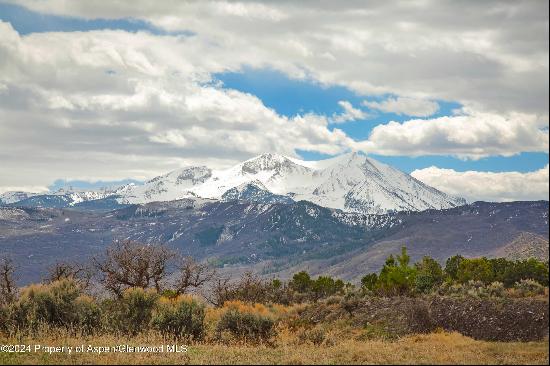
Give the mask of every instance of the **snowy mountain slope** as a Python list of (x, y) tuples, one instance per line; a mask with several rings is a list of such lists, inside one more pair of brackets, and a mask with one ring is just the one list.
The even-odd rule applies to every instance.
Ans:
[(66, 189), (60, 189), (54, 192), (40, 193), (16, 192), (7, 192), (1, 195), (0, 196), (0, 204), (10, 206), (35, 207), (54, 207), (58, 208), (78, 206), (78, 205), (86, 202), (102, 200), (113, 196), (113, 191), (106, 189), (94, 191), (73, 190), (71, 187)]
[(279, 195), (272, 193), (259, 181), (255, 181), (248, 183), (244, 183), (228, 190), (221, 196), (224, 201), (243, 201), (265, 203), (292, 203), (293, 201), (290, 197), (283, 195)]
[(205, 167), (187, 167), (150, 180), (143, 185), (129, 185), (116, 190), (116, 194), (122, 196), (123, 203), (142, 203), (156, 201), (167, 201), (188, 197), (199, 197), (215, 199), (244, 199), (241, 194), (243, 189), (258, 190), (267, 191), (278, 196), (286, 196), (296, 201), (306, 200), (325, 207), (340, 209), (349, 212), (372, 213), (384, 213), (388, 211), (438, 209), (456, 207), (466, 203), (463, 199), (450, 196), (422, 183), (409, 175), (358, 153), (350, 153), (334, 158), (315, 162), (305, 161), (274, 154), (264, 154), (223, 170), (212, 170)]
[(112, 196), (112, 192), (108, 191), (77, 191), (59, 190), (53, 193), (43, 194), (31, 195), (21, 200), (12, 202), (10, 206), (39, 207), (54, 207), (59, 208), (76, 206), (82, 203), (87, 202), (105, 199), (106, 198)]
[[(197, 197), (220, 200), (239, 200), (270, 203), (286, 203), (303, 200), (312, 202), (321, 206), (338, 209), (348, 212), (378, 214), (394, 211), (419, 211), (429, 209), (444, 209), (464, 205), (466, 200), (450, 196), (433, 188), (398, 170), (359, 153), (352, 153), (320, 161), (306, 161), (275, 154), (264, 154), (248, 160), (227, 169), (213, 170), (205, 166), (194, 166), (182, 168), (152, 179), (142, 184), (129, 184), (117, 188), (98, 191), (80, 191), (62, 190), (44, 195), (33, 195), (20, 192), (3, 197), (4, 204), (39, 207), (75, 207), (89, 201), (103, 200), (108, 198), (122, 204), (138, 204), (159, 201), (165, 202), (185, 198)], [(100, 204), (108, 208), (112, 202)]]
[(122, 197), (119, 201), (122, 203), (141, 203), (157, 201), (170, 201), (195, 195), (188, 190), (205, 182), (212, 177), (212, 170), (204, 166), (198, 166), (196, 167), (187, 167), (173, 171), (167, 174), (153, 178), (142, 185), (130, 184), (126, 185), (114, 190), (113, 194)]
[(18, 191), (9, 191), (4, 193), (0, 194), (0, 204), (9, 204), (17, 202), (24, 200), (33, 196), (39, 195), (39, 193), (33, 193)]

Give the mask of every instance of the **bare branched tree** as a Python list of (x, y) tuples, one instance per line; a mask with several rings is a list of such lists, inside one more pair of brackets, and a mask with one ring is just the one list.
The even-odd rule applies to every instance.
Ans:
[(238, 281), (232, 282), (227, 278), (217, 278), (210, 290), (210, 296), (206, 299), (215, 306), (222, 306), (226, 301), (237, 300), (253, 303), (272, 302), (281, 302), (282, 295), (286, 295), (286, 289), (281, 286), (274, 286), (273, 282), (266, 281), (250, 272), (245, 272)]
[(16, 300), (17, 293), (17, 289), (15, 281), (15, 266), (12, 259), (8, 257), (4, 257), (0, 259), (0, 305), (5, 305), (11, 303)]
[(176, 294), (183, 294), (192, 289), (200, 289), (214, 278), (216, 272), (209, 265), (196, 262), (192, 257), (187, 257), (180, 260), (175, 274), (175, 283), (173, 287)]
[(235, 286), (231, 283), (229, 277), (216, 277), (212, 284), (211, 288), (208, 295), (206, 298), (208, 302), (217, 307), (222, 306), (226, 301), (234, 299), (232, 295), (234, 291)]
[(104, 257), (100, 259), (94, 258), (93, 262), (96, 269), (99, 270), (102, 276), (100, 280), (107, 290), (120, 297), (126, 288), (136, 287), (143, 288), (154, 288), (158, 291), (162, 290), (163, 284), (168, 275), (167, 266), (170, 259), (174, 258), (175, 253), (162, 245), (150, 245), (129, 240), (115, 241), (106, 251)]
[(48, 273), (43, 282), (49, 283), (60, 280), (65, 279), (71, 279), (75, 281), (83, 289), (87, 289), (90, 285), (93, 275), (93, 270), (88, 266), (82, 265), (77, 263), (59, 262), (54, 265), (48, 269)]
[[(99, 280), (106, 289), (117, 296), (121, 296), (124, 290), (131, 287), (152, 288), (159, 292), (170, 290), (173, 294), (178, 295), (201, 289), (215, 277), (215, 271), (209, 265), (197, 262), (192, 257), (182, 257), (176, 252), (161, 244), (145, 244), (135, 241), (126, 240), (122, 241), (115, 241), (106, 251), (102, 257), (93, 259), (94, 268), (99, 272), (100, 276)], [(74, 267), (66, 265), (55, 267), (49, 278), (53, 279), (61, 276), (78, 275)]]
[(245, 272), (241, 277), (236, 287), (236, 291), (237, 298), (242, 301), (249, 302), (263, 302), (267, 298), (269, 290), (269, 284), (261, 278), (251, 272)]

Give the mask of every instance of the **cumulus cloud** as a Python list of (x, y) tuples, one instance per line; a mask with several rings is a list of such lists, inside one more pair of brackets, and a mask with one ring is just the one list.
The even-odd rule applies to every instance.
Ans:
[(0, 159), (7, 174), (2, 174), (2, 184), (8, 186), (24, 185), (28, 182), (46, 185), (59, 178), (69, 179), (114, 180), (128, 178), (145, 179), (185, 164), (229, 165), (248, 157), (268, 151), (296, 156), (295, 149), (335, 154), (347, 149), (352, 140), (340, 130), (328, 128), (329, 121), (325, 116), (311, 115), (286, 117), (267, 107), (255, 95), (224, 89), (211, 82), (210, 74), (225, 69), (227, 65), (195, 56), (196, 40), (192, 37), (166, 36), (160, 37), (145, 33), (132, 33), (121, 31), (103, 31), (64, 33), (39, 33), (22, 37), (7, 23), (0, 22), (0, 74), (3, 87), (0, 91)]
[(138, 18), (168, 31), (192, 31), (197, 44), (210, 45), (209, 53), (190, 51), (185, 56), (192, 54), (203, 56), (205, 64), (222, 60), (238, 69), (240, 61), (249, 66), (272, 67), (296, 78), (310, 78), (323, 84), (342, 85), (363, 94), (390, 94), (436, 100), (451, 100), (482, 111), (502, 113), (515, 111), (543, 115), (548, 113), (548, 2), (530, 0), (507, 2), (496, 0), (461, 2), (446, 0), (405, 1), (400, 2), (374, 1), (319, 2), (259, 1), (234, 2), (218, 1), (187, 1), (169, 0), (153, 3), (146, 0), (138, 0), (126, 3), (55, 0), (18, 0), (14, 2), (40, 12), (87, 18)]
[(461, 196), (472, 202), (478, 200), (499, 202), (504, 201), (531, 200), (548, 200), (549, 196), (549, 168), (547, 164), (545, 167), (537, 171), (525, 173), (515, 172), (501, 172), (497, 173), (491, 172), (470, 171), (460, 172), (450, 169), (441, 169), (433, 166), (428, 168), (413, 171), (411, 175), (419, 180), (440, 190), (450, 194)]
[[(6, 186), (47, 185), (56, 179), (116, 180), (130, 177), (142, 180), (188, 163), (225, 166), (268, 150), (295, 156), (296, 149), (335, 154), (351, 149), (390, 155), (452, 155), (468, 158), (496, 155), (508, 156), (523, 151), (548, 151), (548, 2), (485, 2), (427, 1), (403, 2), (372, 1), (324, 2), (317, 4), (288, 2), (163, 1), (101, 2), (54, 0), (23, 0), (15, 2), (40, 12), (87, 18), (137, 18), (174, 33), (159, 36), (146, 32), (105, 31), (40, 33), (21, 36), (7, 23), (0, 22), (0, 171), (0, 184)], [(331, 124), (359, 119), (367, 113), (342, 100), (343, 114), (328, 117), (314, 114), (290, 117), (278, 114), (253, 95), (223, 88), (211, 80), (215, 73), (239, 71), (248, 68), (275, 68), (291, 78), (310, 80), (322, 86), (339, 85), (365, 96), (392, 94), (396, 97), (379, 103), (378, 109), (388, 108), (414, 116), (428, 115), (429, 105), (410, 101), (452, 100), (465, 106), (463, 114), (449, 117), (386, 123), (375, 127), (367, 141), (355, 141)]]
[(523, 152), (548, 152), (548, 130), (546, 121), (533, 115), (514, 113), (506, 116), (488, 113), (471, 112), (467, 114), (441, 117), (433, 119), (414, 119), (400, 123), (394, 121), (376, 126), (367, 140), (356, 143), (356, 149), (388, 155), (408, 155), (412, 156), (427, 155), (452, 155), (463, 158), (476, 159), (494, 155), (509, 156)]
[(359, 109), (353, 107), (353, 105), (348, 101), (339, 101), (338, 104), (344, 109), (343, 113), (339, 114), (335, 114), (331, 119), (331, 123), (342, 123), (352, 121), (359, 120), (367, 118), (367, 113)]
[(400, 115), (405, 115), (417, 117), (427, 117), (436, 113), (439, 109), (438, 103), (430, 100), (419, 99), (417, 98), (401, 97), (391, 98), (391, 97), (381, 102), (365, 101), (361, 105), (388, 113), (394, 113)]

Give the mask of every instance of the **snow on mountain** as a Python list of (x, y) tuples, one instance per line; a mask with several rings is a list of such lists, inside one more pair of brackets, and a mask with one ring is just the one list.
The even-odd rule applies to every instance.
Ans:
[(260, 181), (256, 180), (256, 181), (244, 183), (228, 190), (222, 195), (222, 199), (226, 201), (234, 201), (239, 200), (244, 201), (266, 203), (292, 203), (293, 201), (290, 197), (283, 195), (278, 195), (269, 191)]
[(130, 184), (126, 185), (114, 190), (113, 194), (122, 197), (118, 200), (122, 203), (141, 203), (157, 201), (169, 201), (192, 196), (196, 196), (189, 189), (205, 183), (212, 175), (212, 170), (204, 166), (198, 166), (196, 167), (187, 167), (173, 171), (167, 174), (153, 178), (142, 185)]
[(84, 202), (103, 199), (112, 196), (112, 192), (107, 190), (99, 191), (84, 191), (72, 190), (72, 188), (67, 188), (65, 189), (60, 189), (54, 192), (40, 193), (14, 192), (7, 192), (1, 195), (0, 196), (0, 204), (7, 205), (13, 205), (39, 207), (70, 207), (78, 204)]
[(38, 195), (38, 193), (33, 193), (18, 191), (10, 191), (0, 194), (0, 203), (5, 204), (9, 204), (13, 203)]
[(167, 201), (188, 197), (199, 197), (215, 199), (266, 199), (268, 192), (280, 197), (285, 196), (297, 201), (306, 200), (322, 206), (351, 212), (372, 213), (407, 210), (444, 209), (466, 204), (465, 200), (448, 195), (422, 183), (409, 175), (361, 154), (352, 153), (317, 162), (305, 161), (274, 154), (263, 154), (227, 169), (219, 170), (212, 170), (206, 167), (187, 167), (155, 178), (141, 185), (126, 185), (114, 191), (123, 203), (142, 203), (156, 201)]
[(59, 196), (65, 196), (69, 201), (71, 206), (86, 201), (103, 199), (113, 194), (109, 191), (67, 191), (62, 189), (55, 192), (54, 195)]
[(55, 192), (41, 195), (13, 192), (2, 194), (0, 198), (4, 204), (11, 204), (47, 207), (70, 207), (86, 202), (108, 198), (122, 204), (137, 204), (158, 201), (171, 201), (184, 198), (203, 198), (221, 200), (241, 200), (268, 203), (286, 203), (303, 200), (312, 202), (321, 206), (338, 209), (348, 212), (375, 214), (406, 210), (418, 211), (428, 209), (445, 209), (466, 204), (466, 200), (448, 195), (419, 181), (407, 174), (359, 153), (350, 153), (333, 158), (319, 161), (306, 161), (275, 154), (264, 154), (245, 161), (227, 169), (213, 170), (205, 166), (194, 166), (182, 168), (152, 179), (142, 184), (128, 184), (117, 188), (94, 191), (78, 191), (70, 189), (62, 189)]

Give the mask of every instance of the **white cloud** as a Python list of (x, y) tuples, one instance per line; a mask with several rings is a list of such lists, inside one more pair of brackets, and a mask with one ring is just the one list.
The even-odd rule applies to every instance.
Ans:
[(43, 186), (1, 186), (0, 184), (0, 194), (7, 192), (22, 192), (37, 193), (41, 193), (48, 192), (49, 191), (47, 187)]
[(343, 113), (339, 114), (334, 114), (330, 121), (330, 122), (335, 123), (341, 123), (358, 120), (365, 119), (369, 115), (363, 111), (359, 109), (354, 108), (352, 104), (348, 101), (339, 101), (338, 104), (344, 109)]
[[(54, 0), (24, 0), (16, 2), (38, 11), (87, 18), (139, 18), (169, 31), (190, 30), (194, 36), (159, 36), (144, 32), (107, 31), (40, 33), (21, 36), (7, 23), (0, 22), (0, 182), (3, 186), (47, 185), (57, 178), (114, 180), (127, 178), (144, 179), (185, 164), (228, 165), (261, 152), (270, 151), (293, 155), (296, 148), (334, 155), (350, 148), (390, 155), (452, 155), (468, 158), (496, 155), (511, 155), (523, 151), (548, 151), (548, 2), (460, 2), (446, 1), (392, 2), (324, 2), (319, 5), (290, 2), (134, 1), (125, 3)], [(429, 106), (410, 105), (410, 100), (452, 100), (466, 106), (462, 115), (419, 121), (391, 122), (376, 127), (367, 141), (354, 141), (341, 130), (331, 128), (330, 122), (357, 119), (367, 113), (342, 100), (343, 114), (334, 116), (307, 115), (290, 118), (278, 114), (253, 95), (225, 89), (210, 83), (214, 73), (238, 71), (247, 67), (277, 69), (292, 78), (308, 79), (321, 85), (341, 85), (366, 96), (390, 93), (396, 97), (392, 107), (381, 102), (379, 108), (395, 108), (403, 113), (429, 113)]]
[(477, 200), (490, 201), (548, 200), (549, 196), (549, 168), (547, 164), (545, 167), (537, 171), (525, 173), (515, 172), (501, 172), (497, 173), (491, 172), (470, 171), (460, 172), (450, 169), (442, 169), (435, 167), (431, 167), (413, 171), (411, 175), (423, 182), (449, 194), (461, 196), (472, 202)]
[(516, 113), (505, 116), (488, 113), (470, 112), (470, 114), (443, 117), (425, 120), (415, 119), (399, 123), (394, 121), (376, 126), (366, 141), (356, 142), (356, 149), (387, 155), (408, 155), (412, 156), (427, 155), (452, 155), (463, 158), (477, 159), (494, 155), (510, 156), (522, 152), (548, 152), (548, 130), (546, 121), (536, 116)]
[(381, 102), (365, 101), (362, 104), (367, 107), (389, 113), (394, 113), (400, 115), (406, 115), (416, 117), (427, 117), (436, 113), (439, 109), (439, 103), (429, 100), (405, 97), (399, 97), (393, 98), (391, 97)]
[(191, 31), (198, 49), (188, 50), (184, 56), (198, 55), (207, 64), (223, 61), (228, 69), (238, 69), (245, 65), (256, 67), (271, 67), (297, 78), (310, 78), (323, 84), (342, 85), (364, 94), (391, 94), (431, 100), (450, 100), (486, 112), (506, 113), (513, 112), (548, 114), (548, 1), (530, 1), (504, 2), (497, 0), (463, 2), (432, 0), (408, 2), (356, 1), (329, 3), (255, 1), (237, 2), (213, 1), (165, 1), (154, 3), (144, 0), (123, 3), (56, 0), (16, 0), (18, 4), (43, 12), (88, 18), (138, 18), (170, 31)]
[(338, 129), (328, 130), (328, 118), (312, 114), (287, 118), (268, 108), (255, 96), (237, 91), (225, 89), (210, 83), (209, 74), (226, 68), (223, 64), (197, 56), (197, 44), (193, 37), (156, 36), (146, 33), (131, 33), (120, 31), (41, 33), (21, 37), (6, 23), (0, 22), (0, 83), (5, 86), (0, 92), (0, 158), (4, 174), (0, 174), (0, 185), (17, 186), (30, 183), (47, 185), (56, 179), (73, 179), (114, 180), (128, 178), (143, 179), (188, 164), (228, 165), (266, 151), (294, 155), (296, 149), (336, 154), (347, 149), (352, 140)]

